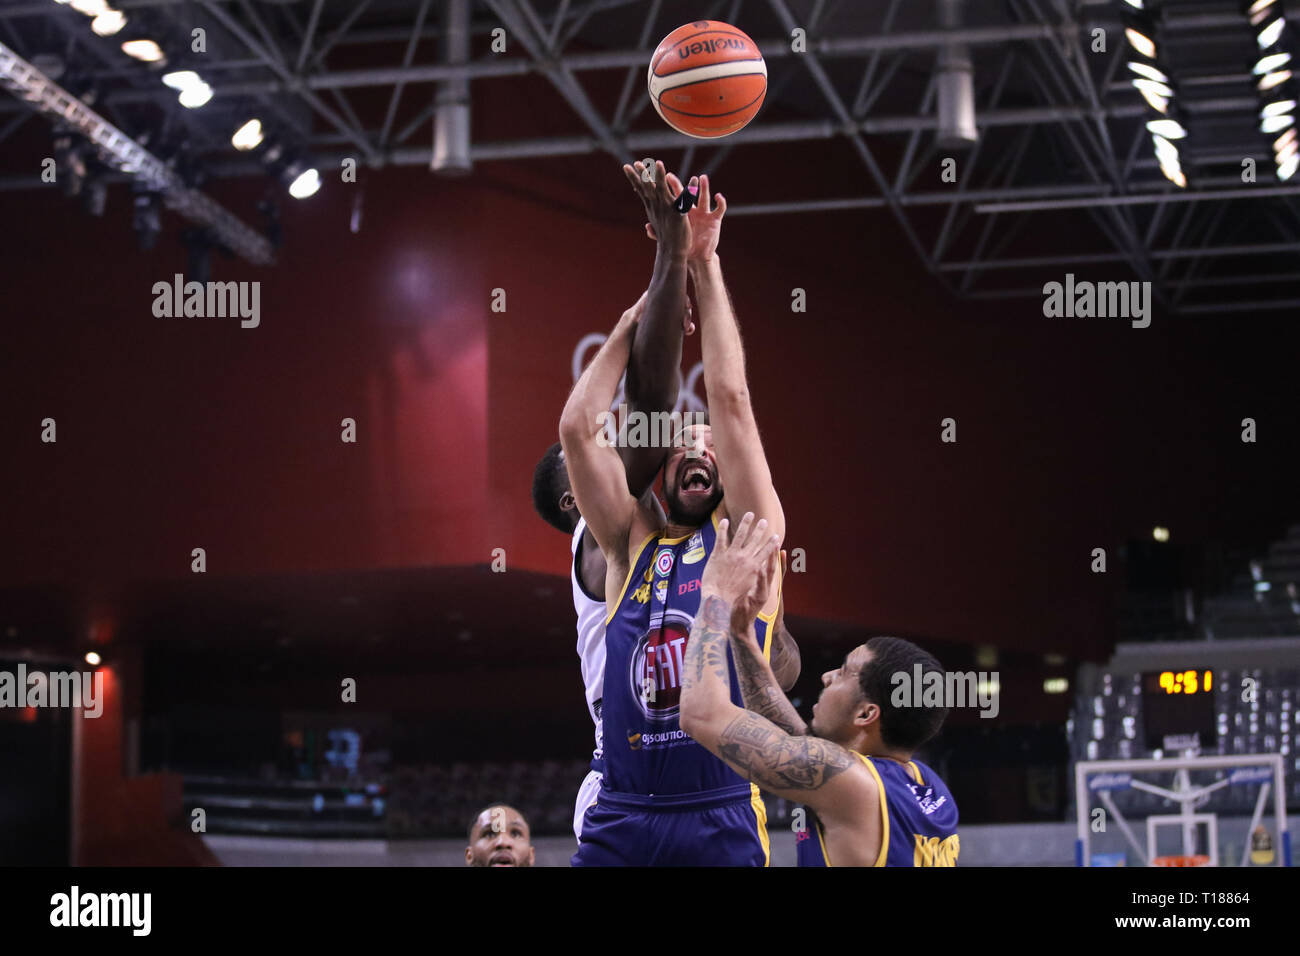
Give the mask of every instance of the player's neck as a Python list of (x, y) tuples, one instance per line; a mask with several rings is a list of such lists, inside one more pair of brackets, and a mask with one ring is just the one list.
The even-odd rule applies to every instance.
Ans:
[(674, 521), (670, 519), (667, 523), (662, 533), (661, 537), (674, 539), (688, 536), (698, 530), (703, 524), (689, 524)]
[(859, 736), (848, 748), (868, 757), (886, 759), (905, 765), (912, 760), (913, 753), (886, 746), (880, 739), (870, 740), (863, 736)]

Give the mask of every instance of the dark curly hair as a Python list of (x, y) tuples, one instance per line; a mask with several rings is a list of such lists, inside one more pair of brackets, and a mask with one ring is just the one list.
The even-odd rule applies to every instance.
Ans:
[(860, 689), (866, 700), (879, 706), (881, 710), (880, 725), (882, 739), (887, 746), (913, 752), (937, 734), (948, 714), (947, 707), (897, 707), (892, 702), (894, 686), (892, 675), (904, 672), (911, 680), (916, 665), (920, 664), (923, 675), (934, 672), (944, 678), (945, 670), (935, 657), (911, 642), (901, 638), (878, 636), (867, 641), (866, 646), (872, 656), (859, 673)]
[(561, 443), (555, 442), (546, 452), (538, 462), (534, 472), (532, 488), (533, 505), (540, 517), (555, 528), (571, 535), (577, 523), (575, 515), (560, 508), (559, 499), (565, 490), (569, 489), (568, 473), (562, 457)]

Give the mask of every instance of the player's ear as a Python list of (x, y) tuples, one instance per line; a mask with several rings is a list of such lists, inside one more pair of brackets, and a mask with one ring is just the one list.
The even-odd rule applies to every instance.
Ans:
[(862, 729), (866, 729), (879, 720), (881, 709), (877, 704), (868, 701), (864, 698), (859, 703), (854, 720), (854, 725)]
[(530, 845), (529, 850), (528, 862), (528, 866), (531, 867), (535, 866), (535, 847)]
[(576, 499), (571, 491), (567, 491), (559, 498), (559, 505), (562, 511), (567, 511), (571, 510), (575, 507)]
[(465, 855), (466, 865), (471, 866), (473, 865), (473, 856), (472, 847), (467, 846), (465, 851)]

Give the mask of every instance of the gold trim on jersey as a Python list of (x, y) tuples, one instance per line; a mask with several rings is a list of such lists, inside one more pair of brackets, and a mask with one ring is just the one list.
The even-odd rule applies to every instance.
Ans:
[[(889, 825), (888, 810), (883, 782), (874, 766), (866, 756), (855, 751), (850, 751), (855, 756), (860, 759), (871, 773), (877, 785), (880, 799), (882, 821), (881, 849), (873, 867), (884, 867), (887, 856), (889, 841)], [(821, 819), (816, 818), (816, 830), (823, 859), (827, 867), (835, 866), (830, 859), (824, 837), (824, 829)]]
[(758, 786), (751, 782), (751, 807), (755, 811), (757, 831), (764, 854), (764, 866), (770, 866), (770, 840), (766, 825), (767, 815), (765, 804), (762, 800)]
[(914, 762), (910, 761), (905, 763), (909, 769), (915, 781), (919, 784), (924, 785), (924, 782), (919, 769)]
[(629, 569), (617, 600), (611, 603), (605, 621), (606, 628), (613, 619), (627, 594), (627, 591), (634, 572), (647, 545), (657, 537), (657, 531), (647, 536), (638, 547), (634, 555), (630, 560)]
[(874, 765), (866, 756), (854, 752), (863, 762), (870, 771), (877, 785), (879, 795), (882, 830), (881, 848), (877, 859), (873, 866), (879, 867), (885, 866), (889, 845), (889, 819), (887, 799), (883, 781)]

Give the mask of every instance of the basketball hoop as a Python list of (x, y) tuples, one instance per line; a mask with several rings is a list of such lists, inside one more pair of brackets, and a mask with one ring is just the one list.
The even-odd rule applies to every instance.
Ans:
[(1185, 867), (1208, 866), (1210, 862), (1210, 856), (1197, 854), (1189, 856), (1185, 855), (1170, 855), (1154, 857), (1151, 862), (1151, 866), (1174, 867)]

